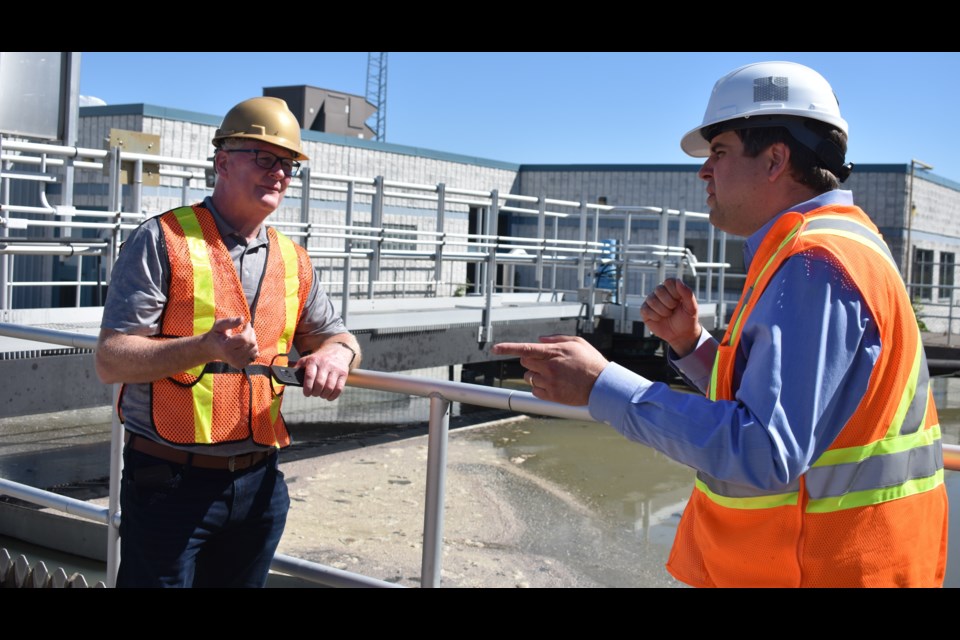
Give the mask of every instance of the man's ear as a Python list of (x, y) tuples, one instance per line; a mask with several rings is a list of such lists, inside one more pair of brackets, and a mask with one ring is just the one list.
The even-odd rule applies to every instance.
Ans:
[(770, 182), (774, 182), (784, 175), (789, 174), (791, 153), (788, 144), (781, 142), (770, 145), (765, 152), (768, 164), (768, 178)]
[(214, 155), (213, 160), (214, 170), (218, 177), (223, 176), (226, 171), (226, 162), (229, 154), (221, 152), (221, 150), (217, 150)]

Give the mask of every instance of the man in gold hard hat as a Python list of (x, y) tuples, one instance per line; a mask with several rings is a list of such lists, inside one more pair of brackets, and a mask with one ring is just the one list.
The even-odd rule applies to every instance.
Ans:
[(305, 395), (334, 400), (342, 393), (349, 371), (360, 364), (360, 349), (319, 284), (306, 251), (264, 222), (279, 206), (305, 155), (298, 122), (283, 100), (261, 96), (242, 102), (229, 111), (213, 138), (216, 184), (212, 195), (200, 203), (175, 209), (145, 221), (126, 241), (116, 263), (104, 310), (96, 358), (97, 373), (105, 383), (124, 383), (118, 408), (125, 427), (124, 469), (121, 487), (121, 560), (116, 584), (122, 587), (263, 587), (285, 524), (290, 499), (278, 463), (278, 450), (291, 443), (281, 410), (283, 386), (271, 376), (271, 365), (285, 365), (295, 349)]
[(683, 281), (670, 278), (656, 287), (640, 310), (645, 326), (669, 345), (668, 360), (703, 396), (691, 395), (648, 380), (608, 361), (580, 337), (547, 336), (538, 344), (506, 343), (494, 347), (494, 353), (520, 356), (535, 397), (589, 407), (592, 417), (698, 471), (696, 483), (679, 525), (667, 568), (676, 579), (698, 587), (845, 587), (942, 586), (946, 565), (947, 509), (940, 432), (917, 322), (895, 261), (875, 225), (853, 202), (852, 192), (838, 189), (853, 167), (845, 161), (848, 129), (831, 86), (817, 71), (793, 62), (764, 62), (741, 66), (716, 82), (702, 122), (682, 137), (681, 148), (691, 156), (706, 158), (698, 174), (705, 183), (711, 224), (746, 239), (747, 284), (720, 343), (701, 326), (696, 297)]

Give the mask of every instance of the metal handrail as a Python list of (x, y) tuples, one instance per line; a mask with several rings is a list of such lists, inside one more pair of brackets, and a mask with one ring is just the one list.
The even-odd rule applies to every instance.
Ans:
[[(619, 207), (538, 196), (469, 189), (367, 177), (311, 172), (309, 166), (291, 184), (291, 193), (301, 195), (300, 216), (292, 215), (295, 204), (286, 208), (270, 222), (306, 246), (312, 258), (342, 261), (345, 276), (351, 260), (364, 260), (369, 273), (366, 287), (342, 286), (342, 315), (346, 316), (349, 297), (383, 295), (388, 285), (390, 295), (441, 295), (448, 287), (450, 296), (465, 284), (465, 268), (445, 269), (446, 265), (474, 261), (480, 272), (496, 274), (498, 265), (509, 261), (521, 269), (524, 259), (503, 255), (518, 247), (535, 254), (527, 262), (534, 270), (535, 289), (560, 293), (593, 286), (602, 254), (598, 240), (600, 213), (605, 220), (660, 219), (662, 252), (651, 252), (649, 261), (637, 263), (632, 252), (618, 255), (618, 268), (626, 280), (645, 283), (647, 270), (664, 277), (667, 269), (694, 277), (699, 292), (701, 278), (708, 284), (700, 302), (711, 303), (714, 267), (723, 274), (728, 265), (721, 260), (706, 259), (706, 273), (685, 267), (690, 261), (683, 247), (684, 219), (707, 220), (707, 214), (654, 207)], [(119, 147), (107, 150), (2, 139), (2, 164), (40, 166), (40, 173), (4, 170), (2, 181), (42, 179), (39, 194), (43, 207), (9, 203), (9, 188), (0, 204), (0, 237), (37, 227), (48, 235), (55, 228), (97, 232), (108, 246), (103, 250), (105, 277), (82, 279), (79, 261), (77, 267), (75, 306), (82, 306), (80, 291), (108, 284), (123, 235), (144, 220), (142, 178), (145, 163), (156, 164), (167, 188), (182, 180), (181, 204), (188, 204), (191, 181), (203, 181), (211, 161), (128, 152)], [(110, 194), (105, 212), (49, 204), (43, 184), (62, 178), (55, 172), (66, 166), (101, 169), (106, 175)], [(519, 219), (535, 217), (543, 231), (536, 239), (493, 235), (489, 222), (480, 233), (464, 234), (444, 224), (444, 210), (463, 211), (467, 206), (480, 208), (481, 217), (493, 210), (509, 212)], [(64, 283), (13, 282), (15, 255), (63, 255), (63, 251), (28, 245), (0, 249), (0, 309), (11, 308), (13, 287), (63, 287)], [(383, 201), (430, 211), (435, 203), (436, 228), (392, 229), (383, 224)], [(356, 199), (371, 210), (371, 226), (313, 222), (316, 210), (331, 202), (345, 203), (345, 212), (351, 211)], [(434, 279), (383, 279), (380, 274), (394, 268), (386, 261), (407, 265), (420, 263), (435, 274)], [(579, 239), (558, 238), (557, 218), (580, 218)], [(680, 218), (680, 231), (674, 247), (666, 245), (666, 218)], [(510, 290), (478, 272), (477, 293)], [(120, 167), (134, 165), (134, 182), (125, 197), (120, 187)], [(595, 305), (591, 296), (585, 316), (593, 319)], [(558, 271), (565, 275), (566, 287), (556, 287)], [(319, 207), (311, 198), (328, 191)], [(553, 224), (552, 235), (547, 232), (547, 224)], [(364, 242), (371, 248), (352, 246)]]
[[(585, 407), (570, 407), (540, 400), (524, 392), (371, 371), (354, 370), (347, 379), (348, 386), (431, 398), (429, 421), (426, 500), (421, 585), (428, 587), (440, 586), (446, 450), (449, 404), (454, 401), (507, 410), (582, 420), (591, 420)], [(0, 479), (0, 493), (108, 525), (107, 586), (114, 586), (119, 555), (119, 478), (122, 472), (122, 427), (114, 411), (111, 438), (110, 487), (108, 507), (95, 507), (78, 500), (11, 481)], [(296, 575), (334, 586), (397, 586), (363, 576), (359, 576), (314, 563), (278, 556), (271, 566), (280, 572), (294, 571)], [(97, 336), (0, 322), (0, 335), (87, 349), (96, 349)], [(114, 398), (119, 392), (119, 385), (114, 385)]]
[[(348, 377), (346, 386), (430, 398), (423, 552), (421, 566), (421, 586), (440, 587), (441, 575), (446, 456), (450, 402), (458, 402), (510, 411), (584, 421), (594, 421), (586, 407), (573, 407), (538, 399), (528, 392), (373, 371), (355, 370)], [(110, 495), (108, 508), (95, 507), (78, 500), (0, 478), (0, 493), (108, 525), (107, 586), (114, 586), (119, 554), (119, 479), (122, 469), (122, 428), (114, 411), (111, 446)], [(272, 569), (332, 586), (397, 587), (395, 584), (278, 554), (271, 565)], [(0, 322), (0, 335), (89, 349), (96, 348), (97, 337), (88, 335)], [(944, 468), (960, 472), (960, 445), (943, 444)], [(114, 385), (115, 399), (120, 385)]]

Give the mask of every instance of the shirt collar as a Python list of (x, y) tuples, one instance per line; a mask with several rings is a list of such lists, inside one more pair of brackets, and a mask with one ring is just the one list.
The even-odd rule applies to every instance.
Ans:
[(838, 189), (829, 191), (781, 211), (756, 232), (748, 237), (744, 246), (744, 257), (745, 269), (749, 269), (750, 264), (763, 239), (778, 219), (787, 212), (797, 212), (803, 214), (821, 207), (830, 205), (853, 206), (853, 200), (852, 191)]
[(245, 244), (247, 248), (251, 248), (268, 243), (267, 233), (265, 225), (261, 225), (258, 231), (255, 239), (249, 242), (245, 242), (242, 235), (228, 223), (224, 219), (217, 210), (214, 205), (211, 197), (207, 196), (203, 202), (203, 206), (209, 210), (213, 216), (219, 232), (229, 248), (241, 244)]

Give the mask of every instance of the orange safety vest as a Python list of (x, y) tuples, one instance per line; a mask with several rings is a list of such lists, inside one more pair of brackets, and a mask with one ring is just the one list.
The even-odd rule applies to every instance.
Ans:
[(196, 336), (208, 332), (217, 319), (240, 316), (253, 324), (260, 352), (255, 362), (240, 371), (222, 362), (207, 363), (151, 384), (151, 411), (155, 429), (160, 437), (173, 444), (217, 444), (241, 441), (251, 438), (260, 445), (286, 447), (291, 441), (280, 411), (283, 386), (275, 383), (270, 374), (270, 364), (286, 365), (296, 327), (312, 284), (313, 269), (306, 251), (272, 228), (267, 229), (270, 244), (252, 315), (245, 297), (236, 269), (209, 210), (199, 205), (170, 210), (159, 217), (170, 268), (169, 294), (161, 322), (161, 337)]
[[(677, 579), (699, 587), (940, 587), (945, 575), (948, 514), (939, 423), (930, 388), (924, 350), (914, 312), (895, 263), (877, 228), (858, 207), (829, 205), (803, 215), (792, 211), (780, 217), (762, 242), (748, 270), (746, 286), (718, 350), (708, 392), (712, 400), (735, 400), (734, 365), (743, 326), (778, 268), (788, 257), (804, 252), (824, 254), (846, 272), (860, 292), (879, 330), (881, 350), (862, 401), (833, 443), (792, 486), (775, 492), (729, 483), (698, 472), (692, 496), (682, 516), (667, 568)], [(803, 283), (796, 283), (795, 295), (802, 295)]]

